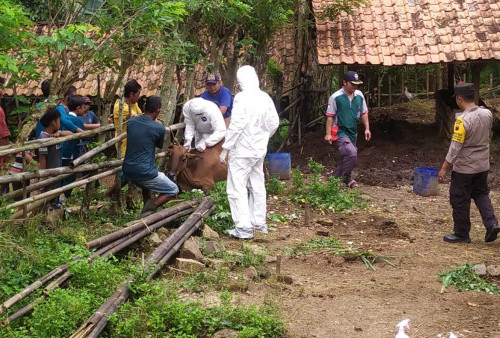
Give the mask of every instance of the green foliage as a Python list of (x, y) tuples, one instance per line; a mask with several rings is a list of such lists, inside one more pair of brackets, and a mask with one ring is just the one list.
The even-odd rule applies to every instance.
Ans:
[(272, 177), (267, 180), (266, 185), (266, 190), (268, 194), (273, 195), (279, 195), (283, 194), (285, 190), (285, 186), (284, 185), (279, 179), (275, 177)]
[(500, 288), (496, 284), (486, 281), (476, 274), (473, 269), (471, 265), (465, 264), (447, 271), (441, 272), (439, 275), (440, 280), (443, 284), (440, 292), (444, 292), (445, 289), (450, 286), (454, 286), (458, 291), (468, 291), (485, 292), (489, 294), (500, 294)]
[(33, 24), (24, 10), (24, 8), (15, 1), (11, 0), (0, 0), (0, 73), (14, 73), (19, 72), (19, 66), (27, 60), (14, 58), (10, 53), (13, 49), (17, 50), (21, 57), (24, 52), (23, 49), (28, 42), (34, 37), (29, 28), (34, 25)]
[(323, 5), (323, 11), (318, 17), (319, 19), (324, 20), (327, 18), (331, 21), (336, 21), (343, 11), (349, 14), (353, 14), (353, 9), (360, 7), (361, 6), (370, 2), (367, 0), (335, 0), (333, 1), (329, 1), (328, 3), (324, 2)]
[(109, 318), (114, 337), (123, 337), (157, 335), (184, 337), (199, 337), (210, 336), (215, 332), (225, 328), (240, 331), (239, 337), (281, 337), (284, 333), (284, 325), (278, 317), (276, 308), (268, 305), (254, 306), (231, 306), (231, 295), (225, 292), (220, 295), (221, 302), (218, 306), (208, 307), (203, 307), (197, 302), (179, 300), (177, 296), (164, 288), (153, 285), (149, 293), (131, 302), (124, 304), (118, 313)]
[(302, 173), (297, 170), (292, 170), (292, 182), (293, 180), (292, 195), (293, 199), (298, 203), (308, 203), (313, 207), (338, 211), (361, 208), (363, 204), (359, 197), (359, 191), (354, 189), (344, 190), (340, 188), (340, 180), (330, 176), (326, 183), (322, 181), (321, 174), (324, 166), (309, 158), (309, 170), (313, 173), (309, 181), (305, 181)]
[(104, 299), (97, 296), (88, 290), (69, 289), (59, 289), (52, 290), (47, 301), (40, 303), (34, 310), (32, 316), (32, 326), (31, 331), (35, 337), (61, 337), (68, 336), (88, 317), (98, 308)]
[(279, 67), (278, 63), (274, 60), (270, 59), (267, 64), (266, 73), (273, 81), (278, 81), (282, 80), (283, 72), (283, 68)]
[(289, 122), (287, 119), (283, 118), (281, 120), (280, 118), (280, 123), (276, 132), (272, 136), (269, 140), (268, 145), (268, 152), (275, 152), (279, 147), (285, 140), (288, 135), (289, 127)]
[(279, 222), (283, 223), (287, 221), (287, 219), (286, 215), (276, 214), (270, 214), (268, 217), (268, 219), (272, 222)]
[[(231, 228), (234, 224), (231, 217), (231, 213), (226, 191), (226, 181), (216, 182), (214, 189), (213, 189), (207, 193), (215, 200), (215, 210), (208, 216), (204, 218), (205, 223), (209, 225), (213, 229), (219, 232), (222, 232), (227, 229)], [(189, 200), (196, 199), (201, 200), (203, 193), (200, 189), (194, 189), (190, 192), (185, 192), (179, 196), (184, 200)]]

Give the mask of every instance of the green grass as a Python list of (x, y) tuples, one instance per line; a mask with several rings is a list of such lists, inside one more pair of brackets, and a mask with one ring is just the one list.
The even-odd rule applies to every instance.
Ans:
[(471, 265), (465, 264), (447, 271), (441, 272), (438, 277), (442, 283), (441, 293), (444, 292), (447, 287), (454, 286), (459, 291), (468, 291), (485, 292), (489, 294), (500, 294), (500, 288), (495, 284), (487, 281), (483, 279), (475, 273)]

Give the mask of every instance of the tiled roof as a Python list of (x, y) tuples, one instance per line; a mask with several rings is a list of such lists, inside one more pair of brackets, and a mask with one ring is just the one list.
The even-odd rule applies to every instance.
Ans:
[(313, 9), (316, 17), (318, 62), (322, 65), (333, 64), (368, 64), (388, 66), (422, 64), (457, 61), (500, 59), (500, 2), (496, 0), (373, 0), (349, 14), (343, 13), (337, 21), (332, 22), (327, 19), (320, 20), (324, 4), (333, 4), (333, 0), (322, 1), (312, 0)]

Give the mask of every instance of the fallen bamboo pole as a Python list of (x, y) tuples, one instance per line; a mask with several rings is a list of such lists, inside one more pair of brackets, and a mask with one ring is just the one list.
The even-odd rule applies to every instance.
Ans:
[(101, 127), (95, 129), (78, 133), (74, 133), (68, 136), (46, 139), (48, 141), (43, 141), (39, 139), (31, 141), (25, 142), (22, 146), (15, 148), (4, 149), (0, 150), (0, 157), (13, 154), (24, 151), (37, 149), (41, 147), (46, 147), (68, 141), (73, 140), (84, 138), (98, 134), (102, 132), (108, 131), (114, 129), (114, 125), (109, 125)]
[(12, 306), (29, 295), (34, 291), (53, 278), (58, 275), (67, 270), (68, 266), (68, 263), (65, 263), (49, 272), (48, 274), (38, 280), (34, 282), (24, 289), (15, 295), (10, 298), (2, 304), (0, 306), (0, 314), (4, 313), (7, 310)]
[(86, 160), (94, 156), (104, 150), (110, 147), (124, 139), (127, 135), (127, 133), (125, 132), (105, 142), (101, 145), (96, 147), (82, 155), (77, 158), (71, 162), (70, 161), (69, 167), (74, 168), (85, 161)]
[(27, 313), (33, 310), (36, 305), (44, 299), (44, 297), (43, 296), (38, 298), (34, 301), (25, 306), (13, 314), (9, 316), (3, 321), (0, 324), (1, 327), (5, 327), (12, 322), (17, 319), (23, 316)]
[[(180, 247), (186, 238), (186, 234), (195, 232), (202, 223), (202, 219), (207, 213), (211, 211), (214, 201), (209, 197), (205, 197), (195, 211), (191, 215), (171, 236), (149, 255), (146, 261), (146, 271), (152, 268), (157, 271), (149, 274), (147, 278), (151, 279), (159, 269), (158, 264), (174, 247)], [(133, 282), (133, 278), (129, 277), (126, 282), (122, 284), (118, 290), (104, 303), (99, 308), (70, 338), (97, 337), (104, 328), (110, 315), (114, 313), (119, 307), (128, 297), (130, 293), (129, 284)], [(178, 242), (183, 242), (177, 246)]]
[(120, 171), (121, 169), (121, 165), (120, 167), (101, 173), (83, 180), (77, 181), (62, 187), (37, 195), (28, 198), (8, 205), (0, 208), (0, 210), (13, 208), (33, 202), (60, 194), (65, 191), (97, 180), (101, 178), (106, 177)]
[(102, 237), (91, 241), (86, 244), (88, 249), (92, 249), (104, 245), (124, 236), (132, 233), (147, 227), (156, 222), (167, 217), (184, 210), (193, 208), (200, 203), (194, 200), (192, 201), (183, 202), (169, 208), (159, 211), (140, 220), (134, 222), (130, 225), (124, 228)]
[(102, 257), (106, 258), (110, 256), (108, 255), (115, 254), (122, 250), (131, 244), (134, 243), (150, 234), (155, 230), (161, 227), (174, 220), (192, 213), (192, 209), (188, 209), (179, 212), (162, 220), (152, 224), (146, 227), (146, 229), (137, 232), (131, 237), (122, 243), (114, 247), (105, 253), (102, 254)]

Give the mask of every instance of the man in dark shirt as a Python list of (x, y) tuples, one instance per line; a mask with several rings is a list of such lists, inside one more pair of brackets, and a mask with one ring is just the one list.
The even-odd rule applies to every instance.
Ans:
[[(132, 118), (127, 125), (127, 147), (124, 162), (122, 167), (124, 176), (127, 180), (139, 186), (143, 191), (143, 195), (149, 198), (145, 203), (140, 217), (145, 217), (155, 212), (157, 208), (172, 199), (179, 191), (178, 186), (168, 178), (162, 172), (158, 172), (155, 160), (155, 147), (162, 149), (165, 132), (165, 128), (160, 124), (155, 121), (160, 112), (161, 106), (161, 99), (157, 96), (152, 96), (147, 98), (145, 106), (146, 111), (144, 115)], [(155, 198), (153, 198), (152, 191), (160, 194)]]

